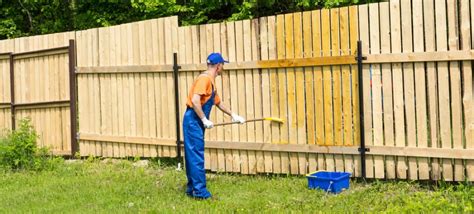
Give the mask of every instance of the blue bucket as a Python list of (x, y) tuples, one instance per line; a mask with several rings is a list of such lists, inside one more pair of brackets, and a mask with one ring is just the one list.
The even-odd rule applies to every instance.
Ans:
[(327, 192), (338, 193), (345, 189), (349, 189), (349, 180), (351, 173), (343, 172), (334, 172), (320, 171), (316, 171), (318, 172), (311, 173), (306, 176), (308, 179), (308, 188), (311, 189), (321, 189)]

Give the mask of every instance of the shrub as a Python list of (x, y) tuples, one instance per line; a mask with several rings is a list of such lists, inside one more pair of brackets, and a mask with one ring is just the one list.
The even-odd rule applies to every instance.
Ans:
[(38, 148), (37, 143), (38, 135), (31, 124), (31, 119), (22, 119), (17, 130), (9, 131), (5, 137), (0, 138), (0, 167), (12, 170), (41, 170), (52, 166), (51, 164), (58, 161), (51, 161), (51, 157), (47, 148)]

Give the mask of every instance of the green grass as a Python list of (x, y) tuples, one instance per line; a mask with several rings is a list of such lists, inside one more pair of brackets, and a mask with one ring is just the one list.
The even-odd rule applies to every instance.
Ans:
[(337, 195), (329, 194), (319, 190), (308, 190), (306, 178), (291, 176), (248, 176), (208, 173), (208, 186), (211, 192), (218, 197), (218, 200), (194, 200), (184, 195), (184, 187), (186, 177), (184, 171), (177, 171), (172, 167), (155, 163), (151, 167), (141, 168), (134, 167), (130, 161), (121, 161), (117, 163), (105, 163), (95, 160), (82, 163), (61, 164), (54, 170), (38, 172), (25, 171), (21, 172), (0, 171), (0, 213), (22, 213), (26, 212), (43, 213), (113, 213), (151, 213), (229, 212), (263, 212), (267, 213), (296, 212), (338, 212), (378, 212), (383, 211), (391, 213), (408, 212), (431, 212), (436, 211), (473, 213), (474, 209), (474, 187), (464, 184), (453, 185), (447, 184), (435, 186), (416, 183), (378, 181), (367, 183), (352, 180), (350, 190)]

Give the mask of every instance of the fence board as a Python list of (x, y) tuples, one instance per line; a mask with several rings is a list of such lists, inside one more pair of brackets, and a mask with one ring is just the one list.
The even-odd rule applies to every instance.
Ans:
[[(252, 70), (253, 79), (254, 95), (255, 93), (254, 100), (254, 118), (262, 118), (263, 105), (262, 104), (262, 83), (260, 71), (257, 68)], [(251, 38), (252, 55), (251, 60), (256, 61), (260, 60), (260, 44), (259, 46), (260, 38), (259, 33), (260, 29), (259, 20), (257, 19), (251, 19)], [(255, 152), (256, 164), (255, 169), (251, 169), (251, 172), (255, 173), (259, 173), (264, 172), (264, 157), (262, 152), (259, 151)], [(263, 142), (264, 137), (263, 128), (263, 121), (258, 121), (254, 123), (255, 127), (255, 142)]]
[[(270, 69), (270, 78), (271, 92), (270, 96), (271, 106), (271, 110), (272, 116), (277, 116), (277, 115), (281, 117), (279, 109), (279, 84), (278, 86), (279, 78), (276, 69)], [(277, 52), (276, 47), (277, 49), (276, 24), (276, 16), (269, 16), (268, 19), (268, 44), (269, 48), (268, 59), (277, 59)], [(272, 154), (273, 163), (272, 168), (274, 173), (281, 173), (281, 161), (280, 154), (274, 151)], [(280, 142), (280, 131), (281, 125), (271, 124), (272, 131), (271, 143), (275, 143)]]
[[(286, 69), (287, 73), (287, 80), (286, 78), (287, 85), (287, 92), (288, 96), (287, 99), (288, 117), (287, 122), (288, 124), (289, 144), (296, 144), (298, 135), (297, 128), (297, 120), (296, 97), (296, 74), (294, 68)], [(294, 25), (294, 14), (285, 14), (285, 39), (286, 55), (286, 59), (291, 58), (295, 58)], [(298, 159), (297, 154), (293, 153), (289, 153), (290, 161), (290, 174), (298, 174)]]
[[(315, 113), (316, 144), (321, 145), (325, 145), (324, 112), (324, 103), (323, 82), (323, 78), (322, 67), (315, 67), (313, 75), (314, 75), (314, 79)], [(313, 56), (318, 57), (322, 56), (322, 44), (321, 17), (321, 13), (318, 9), (318, 11), (312, 11), (311, 17), (312, 21), (313, 47)], [(325, 160), (323, 154), (319, 154), (317, 157), (317, 163), (316, 169), (321, 170), (325, 169)]]
[[(238, 92), (238, 111), (242, 113), (247, 118), (246, 100), (245, 75), (245, 70), (237, 70)], [(236, 48), (236, 61), (240, 62), (245, 60), (244, 56), (245, 48), (246, 44), (244, 44), (244, 33), (245, 33), (243, 21), (236, 21), (235, 24)], [(249, 174), (248, 151), (240, 151), (241, 173), (245, 174)], [(248, 140), (248, 136), (246, 124), (239, 127), (240, 141), (244, 142)]]
[[(394, 135), (393, 104), (392, 79), (391, 64), (382, 64), (381, 67), (382, 71), (381, 72), (382, 78), (381, 82), (382, 86), (383, 117), (383, 138), (384, 140), (383, 145), (388, 146), (395, 146), (394, 139)], [(390, 41), (390, 25), (385, 23), (390, 23), (389, 16), (387, 15), (380, 15), (380, 41)], [(389, 179), (395, 179), (396, 175), (394, 157), (392, 156), (385, 156), (385, 163), (386, 177)], [(379, 6), (379, 10), (380, 14), (389, 14), (389, 3), (381, 3)], [(381, 53), (390, 53), (390, 42), (381, 42)]]
[[(415, 78), (416, 82), (415, 84), (416, 106), (416, 117), (417, 123), (416, 127), (417, 141), (417, 146), (419, 147), (426, 148), (428, 143), (427, 134), (427, 120), (426, 89), (427, 87), (425, 79), (426, 72), (424, 67), (424, 63), (414, 63), (415, 71)], [(414, 52), (422, 52), (424, 51), (423, 14), (423, 8), (422, 1), (413, 1), (413, 36)], [(418, 158), (418, 174), (420, 180), (425, 180), (429, 179), (429, 173), (428, 158)]]
[[(288, 71), (284, 69), (277, 69), (278, 75), (278, 80), (279, 86), (278, 90), (279, 104), (279, 112), (280, 118), (284, 118), (288, 121), (289, 115), (288, 117), (287, 102), (288, 98), (287, 93), (287, 78), (286, 78)], [(285, 33), (285, 15), (278, 15), (276, 21), (276, 32), (277, 54), (277, 59), (281, 59), (286, 58)], [(287, 121), (281, 125), (280, 130), (280, 143), (285, 144), (289, 144), (289, 126)], [(283, 173), (287, 173), (290, 171), (289, 166), (290, 162), (288, 153), (280, 153), (281, 163), (281, 170), (277, 170)]]
[[(304, 68), (304, 73), (305, 91), (306, 111), (307, 116), (306, 121), (307, 133), (307, 144), (316, 144), (316, 140), (315, 135), (316, 135), (315, 122), (315, 106), (314, 102), (315, 98), (314, 93), (314, 72), (313, 68)], [(307, 11), (303, 13), (303, 18), (302, 22), (303, 28), (303, 57), (306, 58), (313, 57), (313, 40), (312, 11)], [(309, 173), (316, 171), (317, 167), (317, 155), (313, 154), (308, 154), (307, 169)]]
[[(373, 109), (372, 113), (373, 125), (373, 141), (367, 145), (377, 145), (379, 146), (384, 144), (383, 139), (383, 123), (382, 100), (382, 95), (381, 88), (382, 90), (381, 73), (381, 65), (377, 64), (372, 64), (370, 68), (370, 75), (371, 75), (369, 84), (371, 88), (372, 100), (372, 105)], [(370, 54), (380, 54), (380, 23), (378, 18), (379, 16), (379, 4), (369, 4), (370, 30)], [(375, 178), (385, 178), (384, 168), (384, 164), (383, 157), (379, 156), (373, 156), (375, 174)]]
[[(323, 92), (324, 105), (325, 137), (325, 145), (334, 145), (334, 132), (333, 107), (333, 103), (332, 96), (333, 98), (332, 87), (332, 74), (331, 67), (326, 66), (322, 68), (323, 78)], [(330, 10), (321, 10), (321, 20), (322, 42), (322, 56), (331, 56), (331, 27), (330, 16), (331, 18)], [(331, 171), (335, 171), (334, 155), (325, 155), (326, 170)]]
[[(221, 24), (217, 23), (213, 25), (214, 50), (223, 54), (223, 46), (221, 46), (222, 41), (221, 40), (221, 32), (220, 25)], [(217, 163), (218, 161), (217, 171), (225, 171), (225, 155), (224, 150), (217, 150)], [(216, 79), (216, 84), (219, 91), (220, 91), (219, 96), (222, 98), (224, 88), (223, 81), (223, 77), (224, 75), (222, 73), (221, 77)], [(224, 140), (224, 127), (217, 127), (216, 132), (217, 130), (217, 140)], [(224, 113), (216, 108), (215, 112), (217, 112), (217, 121), (220, 122), (224, 122)], [(221, 101), (225, 103), (223, 99)]]
[[(296, 88), (295, 86), (296, 109), (296, 116), (295, 120), (296, 122), (297, 144), (307, 144), (306, 121), (306, 113), (305, 92), (305, 78), (303, 68), (295, 68), (295, 80)], [(303, 45), (303, 38), (302, 13), (294, 13), (293, 27), (294, 29), (294, 58), (303, 58), (303, 54), (304, 50)], [(297, 154), (298, 161), (297, 165), (299, 174), (307, 174), (307, 159), (306, 154), (302, 153)]]
[[(442, 148), (451, 148), (451, 136), (450, 119), (451, 111), (449, 105), (450, 101), (449, 94), (449, 90), (440, 90), (438, 95), (439, 99), (440, 125), (441, 145)], [(437, 51), (444, 51), (448, 50), (447, 41), (447, 27), (446, 6), (442, 4), (435, 4), (436, 22), (436, 43)], [(438, 62), (438, 84), (440, 89), (445, 89), (449, 88), (449, 79), (448, 62)], [(453, 181), (453, 171), (452, 164), (451, 160), (443, 159), (442, 162), (442, 170), (443, 178), (447, 181)]]
[[(341, 66), (332, 66), (332, 87), (333, 95), (332, 99), (333, 105), (332, 113), (333, 111), (334, 125), (333, 129), (334, 131), (334, 138), (333, 145), (343, 145), (342, 111), (342, 95), (341, 89), (342, 85), (341, 72)], [(335, 8), (330, 10), (331, 28), (331, 56), (337, 56), (341, 54), (340, 30), (339, 15), (339, 8)], [(335, 163), (335, 171), (344, 171), (344, 166), (343, 159), (342, 155), (334, 155)]]
[[(235, 22), (228, 22), (226, 27), (227, 27), (228, 36), (229, 52), (229, 60), (234, 62), (237, 60), (236, 51), (236, 41), (235, 26)], [(240, 113), (239, 104), (238, 102), (240, 97), (238, 97), (237, 90), (238, 92), (237, 84), (231, 84), (230, 89), (230, 96), (234, 98), (231, 103), (231, 109)], [(232, 150), (232, 155), (233, 157), (232, 162), (232, 166), (233, 172), (240, 172), (241, 168), (240, 155), (238, 150)], [(232, 125), (232, 141), (238, 142), (240, 137), (239, 134), (239, 125)], [(237, 71), (230, 71), (230, 82), (237, 83)]]
[[(401, 63), (393, 63), (392, 66), (393, 82), (401, 84), (393, 84), (394, 115), (395, 129), (395, 145), (398, 147), (405, 147), (406, 142), (405, 135), (405, 118), (404, 111), (403, 86), (401, 83), (403, 82), (402, 65)], [(396, 1), (390, 1), (390, 17), (391, 37), (391, 41), (392, 53), (401, 53), (402, 48), (401, 43), (401, 31), (400, 27), (401, 25), (400, 2)], [(405, 160), (405, 157), (396, 157), (396, 174), (397, 178), (405, 179), (407, 176), (407, 168)]]
[[(343, 127), (342, 142), (339, 144), (341, 145), (353, 146), (352, 137), (352, 122), (351, 93), (351, 83), (350, 70), (349, 65), (341, 66), (342, 80), (342, 123)], [(341, 45), (340, 50), (340, 55), (348, 55), (350, 54), (349, 13), (349, 8), (345, 7), (340, 9), (340, 41)], [(349, 172), (353, 175), (354, 174), (352, 166), (353, 164), (353, 160), (351, 155), (345, 155), (341, 158), (344, 160), (344, 171)]]
[[(473, 95), (472, 62), (464, 61), (463, 64), (463, 76), (464, 90), (463, 98), (465, 121), (465, 135), (466, 149), (470, 149), (474, 148), (474, 126)], [(471, 41), (472, 41), (471, 29), (471, 25), (474, 21), (474, 17), (472, 16), (474, 4), (469, 1), (463, 0), (460, 5), (461, 11), (461, 45), (462, 49), (471, 49), (472, 47)], [(474, 181), (474, 160), (467, 160), (466, 163), (467, 180)], [(471, 14), (471, 18), (469, 21), (469, 7)]]
[[(363, 90), (364, 98), (363, 102), (364, 108), (364, 119), (365, 145), (373, 145), (373, 141), (372, 112), (371, 101), (372, 99), (370, 89), (371, 91), (371, 80), (370, 78), (371, 74), (370, 65), (363, 65), (362, 76), (364, 84), (363, 85)], [(368, 54), (370, 45), (369, 38), (369, 7), (366, 5), (360, 5), (359, 8), (359, 36), (362, 43), (362, 50), (363, 54)], [(366, 161), (366, 177), (374, 177), (373, 158), (367, 156)]]
[[(351, 78), (352, 88), (351, 86), (352, 91), (351, 95), (352, 95), (352, 114), (353, 120), (353, 138), (353, 146), (360, 145), (360, 125), (359, 102), (359, 95), (357, 92), (359, 91), (358, 72), (356, 66), (351, 66)], [(349, 26), (350, 30), (349, 29), (350, 37), (350, 54), (354, 55), (357, 48), (357, 42), (359, 38), (359, 33), (358, 28), (359, 30), (358, 15), (358, 6), (350, 6), (349, 9), (349, 22), (350, 22)], [(353, 163), (352, 170), (354, 171), (353, 176), (359, 176), (360, 172), (361, 172), (360, 167), (360, 159), (355, 156), (352, 156)], [(350, 158), (345, 162), (350, 164)]]
[[(428, 146), (433, 148), (437, 148), (439, 144), (439, 137), (438, 126), (439, 128), (437, 85), (437, 77), (436, 66), (434, 62), (428, 62), (426, 65), (427, 70), (428, 100), (429, 111), (428, 115), (429, 121), (429, 136), (428, 134), (429, 139)], [(425, 0), (423, 2), (424, 8), (424, 27), (425, 51), (431, 52), (435, 51), (435, 21), (434, 6), (433, 1)], [(440, 173), (441, 173), (439, 165), (439, 159), (435, 158), (431, 158), (431, 165), (430, 178), (438, 181), (441, 177)]]
[[(272, 93), (270, 86), (270, 69), (263, 69), (261, 78), (262, 84), (262, 113), (264, 117), (271, 117), (272, 113), (271, 111), (274, 104), (270, 101)], [(269, 60), (269, 40), (268, 21), (268, 17), (263, 17), (259, 19), (260, 37), (260, 51), (262, 60)], [(269, 152), (263, 152), (264, 159), (264, 168), (263, 172), (267, 173), (271, 173), (273, 171), (272, 162), (272, 154)], [(271, 123), (263, 123), (263, 132), (264, 136), (263, 143), (272, 143), (272, 128)]]
[[(243, 96), (245, 101), (246, 117), (249, 118), (255, 118), (254, 107), (254, 97), (255, 96), (253, 85), (253, 79), (252, 70), (244, 70), (243, 78), (244, 78), (245, 85), (244, 89), (245, 93)], [(251, 38), (251, 25), (250, 20), (245, 20), (242, 22), (243, 38), (243, 61), (250, 61), (252, 58), (252, 42), (255, 38)], [(244, 157), (243, 170), (248, 172), (250, 174), (256, 174), (256, 166), (255, 151), (248, 151)], [(247, 137), (247, 142), (255, 142), (255, 123), (246, 123)], [(248, 169), (246, 169), (247, 165), (244, 161), (248, 161)], [(251, 93), (253, 96), (246, 96)]]
[[(463, 148), (462, 138), (462, 122), (461, 79), (461, 72), (459, 62), (454, 61), (449, 63), (450, 85), (450, 91), (451, 101), (450, 105), (452, 112), (451, 119), (452, 125), (452, 148)], [(458, 1), (448, 1), (447, 5), (448, 23), (448, 50), (459, 50), (459, 26), (458, 13)], [(464, 180), (464, 165), (462, 160), (454, 160), (454, 179), (459, 181)]]
[[(416, 116), (415, 103), (414, 74), (413, 63), (403, 63), (404, 101), (405, 99), (405, 112), (407, 116), (406, 124), (407, 136), (407, 145), (412, 147), (416, 147)], [(402, 38), (402, 48), (403, 52), (413, 52), (413, 45), (412, 24), (411, 26), (412, 18), (411, 13), (410, 0), (402, 0), (400, 4), (401, 4), (401, 22), (403, 35)], [(417, 169), (417, 163), (415, 158), (408, 158), (408, 175), (409, 179), (416, 180), (418, 176)]]

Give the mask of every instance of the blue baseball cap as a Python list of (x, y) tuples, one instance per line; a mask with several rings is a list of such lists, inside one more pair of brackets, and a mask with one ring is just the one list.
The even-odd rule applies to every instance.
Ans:
[(220, 53), (211, 53), (207, 58), (207, 63), (209, 64), (216, 65), (214, 64), (225, 63), (229, 63), (228, 61), (224, 60), (224, 59)]

